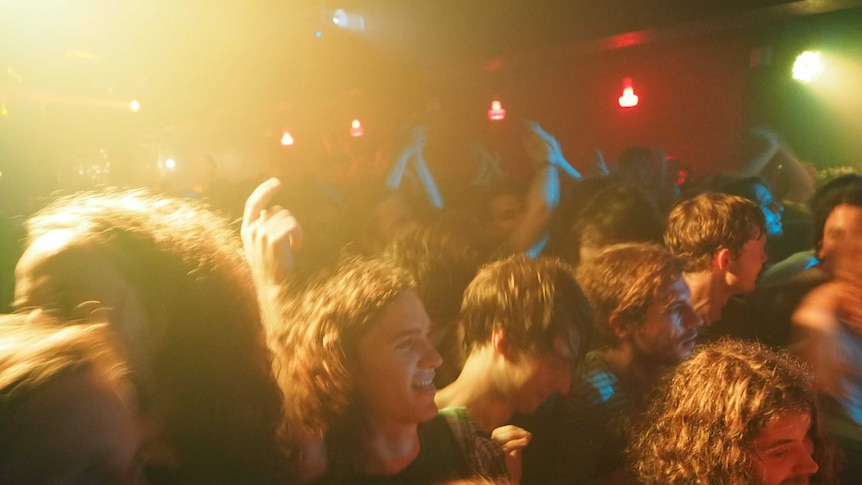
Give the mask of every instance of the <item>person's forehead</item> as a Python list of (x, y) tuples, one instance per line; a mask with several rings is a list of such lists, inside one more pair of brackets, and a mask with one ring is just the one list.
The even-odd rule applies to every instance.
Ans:
[(835, 226), (858, 228), (862, 229), (862, 207), (846, 204), (840, 204), (834, 208), (827, 219), (826, 223), (826, 227)]
[(808, 433), (812, 423), (810, 412), (802, 411), (788, 412), (780, 414), (769, 420), (753, 439), (753, 444), (758, 448), (768, 448), (782, 442), (804, 438)]
[(397, 338), (400, 336), (412, 333), (426, 333), (430, 327), (430, 320), (417, 295), (412, 291), (406, 291), (400, 293), (382, 309), (375, 324), (368, 331), (367, 336), (380, 338), (388, 340)]
[(654, 303), (664, 306), (668, 306), (681, 301), (688, 301), (690, 297), (690, 291), (682, 276), (680, 275), (670, 283), (663, 286), (657, 294)]

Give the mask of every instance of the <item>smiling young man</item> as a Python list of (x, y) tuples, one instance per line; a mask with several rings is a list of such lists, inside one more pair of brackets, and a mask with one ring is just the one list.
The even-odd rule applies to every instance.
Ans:
[(567, 459), (557, 461), (553, 483), (585, 483), (618, 472), (622, 465), (625, 439), (618, 431), (618, 421), (633, 410), (667, 370), (688, 358), (693, 350), (702, 321), (690, 303), (690, 294), (682, 273), (682, 262), (664, 248), (655, 244), (640, 243), (611, 245), (593, 259), (578, 267), (577, 278), (594, 312), (599, 348), (587, 354), (583, 370), (573, 383), (572, 391), (565, 401), (558, 443)]
[(720, 319), (722, 309), (727, 303), (731, 296), (754, 291), (757, 277), (766, 259), (765, 250), (767, 231), (763, 214), (754, 203), (741, 197), (721, 194), (707, 193), (681, 202), (674, 207), (669, 215), (664, 235), (665, 244), (672, 253), (684, 261), (684, 279), (690, 290), (692, 304), (707, 326)]
[(818, 400), (811, 378), (800, 364), (788, 356), (771, 351), (758, 344), (727, 340), (722, 340), (702, 348), (693, 358), (678, 367), (665, 384), (645, 415), (629, 450), (640, 482), (646, 485), (678, 485), (698, 483), (769, 485), (802, 485), (831, 482), (833, 446), (824, 439), (821, 429), (822, 418), (817, 407)]
[[(443, 361), (430, 340), (431, 322), (414, 288), (415, 284), (409, 273), (385, 258), (345, 261), (333, 274), (290, 301), (285, 308), (283, 327), (274, 332), (272, 340), (279, 360), (280, 378), (284, 386), (287, 421), (296, 438), (304, 462), (298, 465), (303, 476), (320, 484), (425, 485), (481, 475), (496, 479), (506, 479), (506, 468), (489, 469), (454, 432), (446, 416), (438, 415), (435, 403), (434, 374)], [(475, 445), (476, 437), (472, 436), (468, 445)]]

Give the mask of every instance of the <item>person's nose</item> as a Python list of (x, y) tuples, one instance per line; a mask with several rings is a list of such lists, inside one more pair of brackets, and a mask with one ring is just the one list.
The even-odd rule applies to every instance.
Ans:
[(682, 319), (682, 323), (685, 328), (692, 328), (696, 329), (704, 325), (704, 321), (702, 317), (697, 313), (691, 305), (686, 305), (683, 311)]
[(419, 363), (421, 367), (431, 369), (436, 369), (441, 366), (443, 361), (442, 357), (432, 344), (429, 339), (425, 339), (425, 348), (423, 349), (422, 356)]
[(801, 475), (813, 475), (819, 470), (819, 466), (813, 458), (812, 453), (807, 450), (801, 450), (798, 455), (794, 464), (794, 472)]

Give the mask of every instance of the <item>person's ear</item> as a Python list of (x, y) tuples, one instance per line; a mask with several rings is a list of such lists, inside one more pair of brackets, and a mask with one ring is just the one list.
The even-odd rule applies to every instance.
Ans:
[(609, 318), (609, 324), (614, 334), (619, 340), (623, 341), (631, 335), (633, 326), (630, 319), (618, 313), (613, 313)]
[(722, 248), (717, 251), (713, 254), (713, 263), (714, 267), (722, 271), (726, 271), (729, 269), (732, 258), (730, 251), (726, 248)]
[(511, 342), (505, 330), (497, 328), (492, 331), (492, 344), (495, 352), (506, 357), (510, 356), (511, 350)]

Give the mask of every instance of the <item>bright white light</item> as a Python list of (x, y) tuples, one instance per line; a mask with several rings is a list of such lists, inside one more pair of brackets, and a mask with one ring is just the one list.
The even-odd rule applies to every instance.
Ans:
[(793, 78), (802, 82), (808, 83), (815, 79), (823, 70), (822, 58), (820, 52), (812, 51), (805, 51), (797, 57), (792, 70)]
[(349, 13), (342, 9), (336, 9), (332, 14), (331, 20), (333, 24), (341, 28), (357, 32), (361, 32), (365, 30), (365, 24), (363, 16), (355, 12)]
[(286, 131), (285, 131), (281, 139), (281, 145), (286, 146), (292, 146), (294, 143), (294, 139), (290, 133)]
[(140, 103), (136, 100), (132, 100), (129, 105), (129, 109), (133, 112), (137, 112), (140, 108)]
[(348, 14), (342, 9), (336, 9), (333, 14), (332, 20), (334, 24), (342, 28), (347, 27), (349, 19)]
[(165, 167), (170, 170), (175, 170), (176, 168), (176, 163), (174, 159), (170, 158), (166, 160), (165, 161)]

